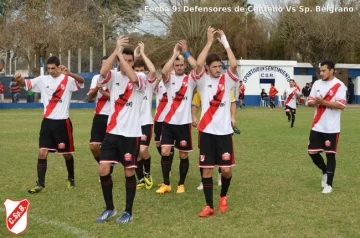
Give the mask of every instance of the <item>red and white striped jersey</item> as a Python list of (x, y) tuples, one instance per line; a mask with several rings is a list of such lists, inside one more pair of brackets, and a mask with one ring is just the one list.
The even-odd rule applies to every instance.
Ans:
[(156, 111), (154, 117), (154, 121), (159, 122), (163, 122), (163, 121), (169, 110), (170, 106), (170, 105), (168, 102), (167, 90), (163, 82), (164, 81), (160, 81), (158, 85), (155, 89), (156, 101)]
[[(101, 114), (99, 115), (109, 115), (110, 111), (110, 100), (107, 99), (103, 94), (98, 91), (95, 99), (96, 105), (95, 115)], [(90, 92), (97, 87), (98, 81), (100, 74), (97, 74), (99, 75), (95, 75), (92, 79), (91, 84), (89, 91)], [(103, 90), (110, 93), (110, 91), (105, 87), (103, 87)]]
[(286, 105), (294, 109), (296, 109), (296, 94), (294, 93), (299, 93), (299, 92), (296, 87), (290, 87), (286, 89), (285, 89), (284, 93), (286, 94), (286, 99), (284, 105), (285, 107)]
[(141, 106), (144, 95), (146, 76), (144, 73), (136, 73), (138, 77), (139, 85), (134, 84), (128, 77), (120, 72), (110, 71), (104, 80), (100, 75), (99, 79), (99, 83), (101, 83), (110, 90), (110, 112), (106, 132), (111, 134), (120, 135), (127, 137), (142, 137), (140, 116), (141, 114)]
[[(346, 104), (346, 87), (343, 82), (336, 78), (332, 80), (328, 81), (318, 80), (314, 83), (308, 98), (308, 102), (314, 101), (314, 98), (322, 96), (326, 101), (335, 102), (339, 103), (345, 106)], [(312, 130), (324, 133), (336, 133), (340, 132), (340, 126), (341, 110), (317, 105), (312, 125)]]
[(188, 124), (192, 122), (191, 115), (191, 105), (193, 93), (194, 89), (196, 85), (194, 79), (190, 75), (186, 75), (178, 76), (171, 74), (169, 74), (167, 79), (164, 83), (167, 90), (169, 109), (164, 119), (164, 122), (175, 125), (179, 125)]
[(45, 75), (37, 77), (33, 79), (25, 79), (25, 90), (31, 90), (35, 92), (41, 93), (41, 101), (44, 106), (44, 118), (60, 120), (58, 119), (65, 119), (69, 118), (69, 109), (71, 100), (72, 92), (77, 91), (81, 88), (84, 88), (84, 83), (80, 84), (73, 78), (66, 75), (62, 74), (55, 78), (50, 75)]
[(141, 107), (141, 125), (146, 125), (153, 124), (152, 109), (152, 99), (153, 93), (155, 86), (156, 82), (156, 77), (153, 79), (151, 79), (147, 78), (146, 84), (146, 88), (144, 92), (144, 95)]
[(192, 71), (192, 77), (194, 77), (200, 93), (201, 99), (202, 114), (197, 128), (199, 131), (215, 135), (225, 135), (232, 134), (233, 130), (231, 124), (231, 114), (230, 110), (231, 102), (231, 91), (235, 86), (239, 79), (239, 77), (237, 74), (233, 74), (229, 69), (218, 78), (213, 78), (209, 75), (205, 73), (205, 67), (199, 75), (195, 75), (195, 71)]

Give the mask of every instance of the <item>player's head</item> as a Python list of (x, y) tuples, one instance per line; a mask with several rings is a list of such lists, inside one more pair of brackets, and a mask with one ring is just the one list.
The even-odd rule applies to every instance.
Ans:
[(53, 77), (57, 77), (60, 76), (61, 72), (60, 67), (59, 69), (60, 64), (60, 60), (55, 56), (50, 56), (52, 57), (49, 57), (46, 64), (47, 64), (47, 70), (49, 74)]
[[(134, 53), (132, 49), (128, 48), (124, 48), (122, 53), (126, 62), (133, 68), (134, 62)], [(117, 58), (117, 63), (119, 66), (121, 71), (122, 68), (121, 63), (118, 57)]]
[(146, 65), (143, 59), (136, 59), (134, 63), (134, 66), (133, 67), (135, 72), (145, 72), (146, 66)]
[(262, 89), (262, 92), (265, 92), (265, 89)]
[(244, 84), (242, 83), (244, 82), (240, 81), (240, 85)]
[(309, 86), (309, 83), (306, 83), (306, 86)]
[(274, 83), (271, 83), (271, 87), (274, 87)]
[(334, 67), (334, 63), (330, 61), (325, 61), (320, 64), (320, 76), (323, 81), (325, 81), (333, 79), (334, 75), (335, 68)]
[(294, 87), (296, 83), (295, 83), (294, 79), (290, 79), (289, 83), (290, 87)]
[(211, 77), (216, 78), (220, 77), (220, 76), (222, 72), (222, 66), (221, 59), (218, 55), (214, 54), (209, 54), (206, 58), (206, 67), (208, 72)]
[(182, 55), (179, 55), (175, 60), (173, 64), (174, 71), (176, 76), (182, 76), (184, 74), (186, 66), (184, 58)]

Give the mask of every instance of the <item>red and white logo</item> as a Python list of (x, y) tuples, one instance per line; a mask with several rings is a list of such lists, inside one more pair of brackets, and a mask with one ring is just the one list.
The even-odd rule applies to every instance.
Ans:
[(200, 155), (200, 160), (202, 163), (205, 159), (205, 155)]
[(328, 140), (325, 141), (325, 146), (328, 147), (332, 146), (331, 145), (331, 142)]
[(28, 223), (28, 211), (30, 204), (30, 202), (26, 199), (20, 200), (16, 200), (6, 199), (4, 203), (4, 205), (6, 212), (6, 221), (7, 229), (11, 232), (17, 235), (25, 231), (27, 227)]
[(220, 90), (224, 90), (224, 88), (225, 88), (223, 84), (219, 84), (218, 86)]
[(180, 146), (182, 147), (186, 147), (187, 145), (187, 141), (186, 140), (182, 140), (181, 142), (180, 140)]
[(131, 90), (133, 87), (133, 83), (128, 83), (128, 88)]
[(188, 83), (186, 82), (184, 82), (182, 83), (184, 87), (187, 87)]
[(141, 137), (141, 141), (147, 141), (147, 136), (146, 135), (142, 135)]
[(58, 145), (58, 149), (65, 149), (65, 144), (63, 143), (59, 143)]
[(333, 91), (331, 89), (329, 92), (330, 97), (331, 96), (333, 95)]
[(132, 154), (128, 153), (127, 152), (124, 156), (124, 160), (127, 161), (131, 161), (132, 159)]
[(63, 91), (65, 89), (65, 85), (63, 84), (60, 85), (60, 86)]
[(230, 156), (231, 157), (229, 153), (227, 152), (225, 153), (223, 153), (222, 156), (222, 160), (226, 161), (230, 160)]

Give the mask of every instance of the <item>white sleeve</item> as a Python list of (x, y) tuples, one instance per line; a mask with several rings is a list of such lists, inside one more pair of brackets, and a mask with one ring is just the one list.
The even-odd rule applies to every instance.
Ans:
[(317, 83), (315, 81), (313, 85), (314, 86), (312, 86), (310, 94), (308, 98), (308, 102), (313, 101), (315, 100), (316, 94), (316, 87)]
[(146, 82), (147, 76), (143, 73), (136, 73), (136, 74), (138, 78), (138, 86), (134, 88), (136, 88), (136, 90), (144, 90), (146, 87)]
[(72, 92), (77, 91), (83, 88), (84, 88), (84, 83), (78, 83), (78, 81), (73, 78), (69, 76), (67, 77), (69, 77), (68, 80), (68, 84), (70, 87), (70, 91)]
[(40, 77), (37, 77), (33, 79), (25, 79), (25, 85), (24, 89), (27, 91), (31, 90), (31, 91), (39, 93), (41, 92), (42, 79), (41, 81), (42, 76), (38, 76)]
[(346, 86), (342, 83), (341, 82), (341, 86), (338, 90), (335, 96), (335, 102), (339, 103), (344, 106), (346, 106), (346, 90), (347, 90)]
[(92, 79), (91, 84), (89, 90), (89, 92), (96, 88), (98, 83), (98, 79), (100, 75), (94, 75)]
[(227, 69), (225, 73), (225, 77), (227, 84), (228, 82), (229, 87), (235, 87), (235, 86), (239, 80), (239, 78), (238, 74), (234, 74), (229, 70), (231, 69)]
[(109, 89), (111, 92), (112, 87), (112, 83), (115, 77), (116, 73), (120, 73), (118, 72), (116, 72), (112, 70), (110, 70), (104, 79), (100, 74), (97, 81), (97, 82), (103, 85), (103, 87), (105, 87)]

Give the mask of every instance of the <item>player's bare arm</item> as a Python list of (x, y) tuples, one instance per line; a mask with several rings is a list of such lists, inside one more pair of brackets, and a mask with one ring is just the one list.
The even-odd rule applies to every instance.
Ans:
[(193, 69), (195, 69), (197, 65), (197, 63), (193, 56), (192, 57), (188, 51), (188, 49), (187, 42), (184, 40), (180, 40), (179, 42), (179, 46), (181, 50), (181, 52), (187, 60)]
[(158, 86), (162, 79), (162, 78), (161, 74), (160, 76), (158, 76), (155, 82), (155, 88)]
[(232, 50), (231, 49), (228, 42), (226, 37), (223, 31), (222, 30), (218, 30), (216, 31), (220, 34), (220, 38), (217, 38), (219, 42), (223, 45), (227, 53), (228, 58), (230, 65), (230, 70), (233, 74), (237, 74), (237, 62)]
[(61, 71), (64, 75), (67, 75), (73, 78), (79, 83), (81, 84), (84, 83), (85, 79), (84, 81), (84, 78), (77, 74), (75, 74), (69, 71), (69, 70), (66, 66), (62, 65), (59, 66), (59, 67)]
[(231, 115), (231, 119), (232, 127), (234, 128), (236, 125), (236, 110), (237, 112), (236, 103), (234, 102), (232, 102), (230, 108)]
[(147, 56), (145, 53), (145, 46), (143, 42), (139, 42), (138, 46), (139, 48), (140, 54), (144, 61), (149, 71), (148, 76), (151, 80), (152, 79), (156, 77), (156, 71), (155, 67), (151, 61)]
[(192, 120), (192, 126), (196, 128), (198, 124), (198, 120), (197, 115), (199, 108), (197, 105), (192, 104), (191, 110)]
[(25, 81), (23, 77), (22, 77), (20, 73), (15, 73), (14, 78), (17, 83), (22, 87), (26, 86), (25, 85)]
[(210, 26), (209, 25), (207, 32), (207, 42), (205, 46), (199, 56), (197, 60), (196, 73), (196, 74), (200, 74), (203, 68), (204, 64), (205, 61), (208, 54), (209, 50), (211, 47), (213, 43), (214, 39), (214, 34), (216, 33), (215, 29)]
[(117, 55), (119, 59), (123, 70), (127, 76), (134, 84), (139, 85), (139, 81), (137, 76), (135, 72), (132, 68), (126, 61), (122, 53), (124, 48), (121, 42), (121, 41), (118, 40), (118, 44), (117, 46), (118, 52), (117, 50)]
[(166, 81), (170, 72), (174, 62), (179, 55), (180, 55), (179, 44), (178, 42), (173, 49), (173, 53), (172, 57), (169, 60), (164, 66), (162, 70), (162, 78), (165, 82)]

